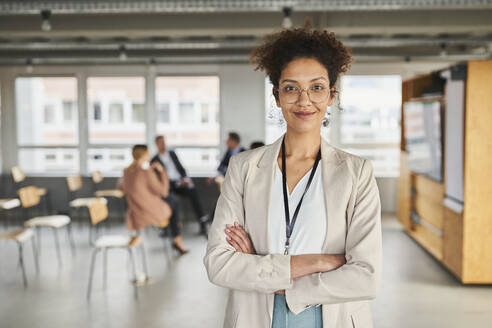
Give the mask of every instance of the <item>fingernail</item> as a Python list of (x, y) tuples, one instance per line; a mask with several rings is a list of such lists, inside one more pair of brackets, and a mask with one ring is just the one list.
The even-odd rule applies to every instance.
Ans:
[(227, 236), (226, 237), (227, 240), (231, 240), (231, 237)]

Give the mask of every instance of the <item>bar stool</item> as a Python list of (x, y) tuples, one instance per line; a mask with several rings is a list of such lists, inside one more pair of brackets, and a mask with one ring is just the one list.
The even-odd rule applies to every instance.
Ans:
[[(71, 220), (69, 216), (65, 215), (50, 215), (46, 216), (38, 216), (30, 219), (25, 222), (24, 225), (29, 228), (35, 228), (38, 237), (39, 249), (41, 251), (41, 239), (40, 228), (46, 227), (51, 228), (54, 234), (58, 262), (61, 267), (62, 264), (59, 241), (58, 234), (58, 229), (65, 227), (67, 232), (67, 236), (72, 250), (72, 254), (75, 254), (75, 247), (70, 224)], [(23, 208), (27, 210), (39, 204), (40, 200), (39, 194), (36, 186), (28, 186), (18, 190), (18, 194)]]
[[(106, 287), (107, 277), (107, 251), (111, 249), (121, 249), (127, 251), (131, 261), (134, 280), (137, 281), (135, 255), (133, 251), (136, 247), (140, 246), (142, 251), (142, 263), (146, 277), (148, 277), (147, 262), (143, 245), (142, 240), (140, 236), (122, 235), (103, 235), (96, 238), (96, 240), (92, 243), (93, 251), (92, 253), (88, 287), (87, 292), (87, 300), (91, 297), (93, 275), (96, 258), (100, 251), (103, 251), (103, 286)], [(108, 218), (108, 209), (106, 204), (101, 201), (94, 201), (89, 207), (89, 211), (91, 222), (91, 224), (95, 226)], [(138, 298), (138, 292), (137, 285), (134, 283), (134, 294), (135, 298)]]
[(22, 275), (24, 287), (27, 287), (28, 284), (26, 274), (24, 262), (23, 249), (23, 244), (29, 240), (31, 240), (36, 271), (37, 273), (39, 272), (38, 255), (34, 238), (34, 233), (32, 229), (18, 229), (20, 230), (11, 231), (6, 233), (0, 234), (0, 240), (12, 241), (17, 243), (18, 247), (18, 251), (19, 259), (18, 261), (21, 268)]
[[(0, 209), (2, 212), (5, 211), (11, 210), (20, 206), (21, 204), (20, 200), (16, 198), (8, 198), (4, 199), (0, 199)], [(7, 219), (4, 219), (4, 223), (6, 230), (8, 226), (8, 224)]]

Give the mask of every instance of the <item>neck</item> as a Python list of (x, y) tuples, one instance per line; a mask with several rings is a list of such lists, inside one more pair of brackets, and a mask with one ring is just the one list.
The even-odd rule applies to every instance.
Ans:
[(319, 131), (313, 131), (302, 133), (298, 133), (294, 131), (287, 130), (285, 137), (285, 144), (286, 156), (292, 156), (298, 158), (312, 158), (316, 157), (321, 145), (321, 137)]

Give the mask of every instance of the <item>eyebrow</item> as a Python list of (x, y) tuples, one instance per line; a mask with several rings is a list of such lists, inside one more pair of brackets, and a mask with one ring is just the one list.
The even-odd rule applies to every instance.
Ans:
[[(316, 77), (318, 78), (311, 79), (310, 82), (312, 82), (318, 80), (324, 80), (328, 82), (328, 80), (324, 77)], [(280, 83), (289, 82), (297, 83), (298, 81), (290, 79), (285, 79), (280, 82)]]

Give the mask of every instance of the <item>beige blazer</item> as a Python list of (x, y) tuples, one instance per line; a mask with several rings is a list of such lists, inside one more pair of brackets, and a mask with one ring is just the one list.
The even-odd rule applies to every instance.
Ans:
[[(282, 138), (272, 144), (238, 154), (232, 157), (216, 208), (214, 220), (209, 232), (208, 244), (204, 262), (211, 283), (230, 289), (224, 324), (224, 328), (270, 328), (272, 323), (274, 291), (285, 289), (288, 306), (292, 312), (298, 313), (312, 304), (322, 304), (323, 328), (373, 328), (369, 299), (374, 299), (380, 283), (381, 271), (381, 230), (379, 193), (370, 162), (332, 147), (323, 138), (321, 145), (321, 164), (327, 215), (327, 232), (322, 251), (328, 254), (345, 254), (347, 263), (334, 271), (314, 274), (291, 280), (290, 275), (290, 255), (270, 254), (269, 250), (267, 217), (272, 183)], [(224, 232), (226, 224), (232, 224), (237, 220), (249, 234), (257, 254), (253, 255), (237, 252), (227, 243)]]

